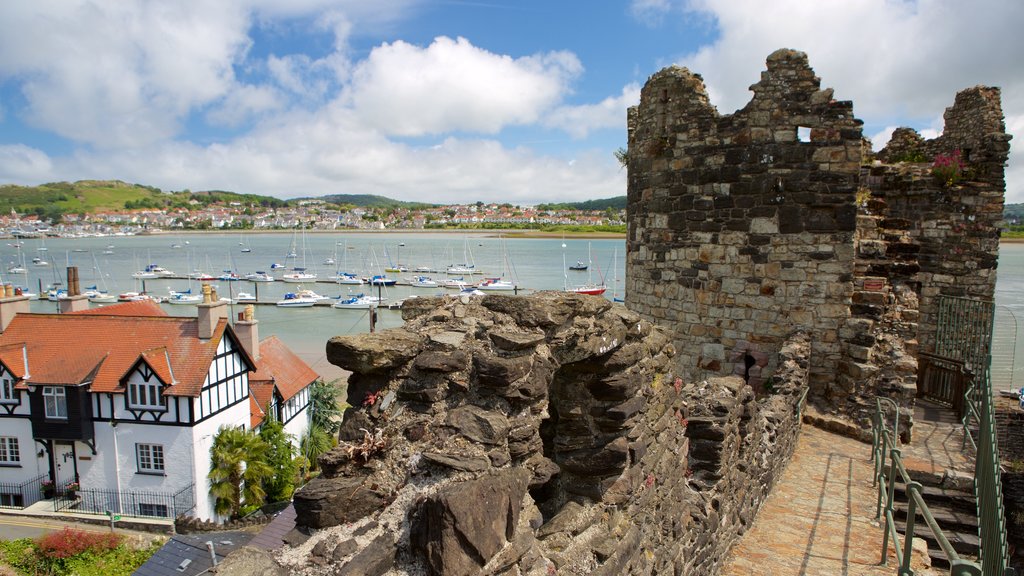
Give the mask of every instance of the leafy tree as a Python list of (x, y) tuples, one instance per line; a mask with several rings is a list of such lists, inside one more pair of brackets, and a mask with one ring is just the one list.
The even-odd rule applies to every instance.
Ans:
[(266, 500), (270, 502), (280, 502), (290, 498), (294, 489), (294, 482), (297, 472), (297, 464), (294, 458), (295, 449), (284, 429), (283, 423), (272, 418), (261, 426), (259, 436), (268, 446), (267, 463), (273, 470), (273, 475), (263, 480), (263, 489), (266, 494)]
[(327, 383), (319, 379), (310, 386), (311, 426), (318, 428), (333, 436), (341, 426), (341, 414), (337, 400), (338, 388), (335, 382)]
[(211, 469), (208, 476), (211, 482), (210, 492), (216, 498), (215, 511), (219, 514), (238, 517), (243, 504), (250, 505), (262, 505), (266, 495), (262, 486), (263, 482), (275, 472), (268, 462), (269, 445), (251, 430), (244, 430), (234, 427), (222, 426), (214, 438), (211, 450)]
[(315, 426), (311, 425), (306, 433), (300, 440), (300, 451), (302, 456), (308, 459), (311, 469), (317, 469), (317, 458), (331, 449), (334, 445), (333, 438), (325, 431)]

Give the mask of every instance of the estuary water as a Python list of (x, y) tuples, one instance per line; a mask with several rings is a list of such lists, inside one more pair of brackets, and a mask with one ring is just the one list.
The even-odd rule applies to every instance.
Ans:
[[(279, 279), (271, 283), (213, 280), (220, 297), (231, 297), (240, 292), (256, 293), (261, 302), (274, 302), (302, 287), (332, 298), (370, 292), (394, 301), (414, 295), (455, 294), (454, 290), (415, 288), (403, 286), (384, 288), (339, 285), (329, 280), (342, 270), (367, 276), (384, 273), (385, 268), (404, 264), (411, 272), (386, 274), (401, 281), (417, 274), (411, 271), (423, 266), (440, 272), (427, 274), (436, 280), (461, 277), (474, 283), (487, 277), (502, 277), (515, 281), (523, 293), (605, 281), (608, 287), (605, 298), (622, 297), (625, 242), (621, 239), (538, 238), (503, 238), (494, 233), (419, 232), (333, 233), (175, 234), (170, 232), (151, 235), (36, 239), (0, 241), (0, 279), (36, 293), (57, 282), (66, 282), (66, 267), (77, 265), (82, 289), (95, 285), (112, 293), (144, 290), (156, 296), (167, 296), (170, 290), (199, 292), (199, 280), (157, 278), (138, 281), (131, 274), (153, 263), (184, 277), (197, 270), (215, 277), (229, 270), (243, 277), (249, 272), (264, 271)], [(258, 305), (255, 312), (261, 338), (275, 334), (328, 380), (338, 377), (342, 372), (325, 360), (325, 343), (331, 336), (369, 331), (368, 316), (366, 310), (341, 310), (328, 307), (292, 308)], [(282, 274), (297, 266), (317, 274), (319, 282), (300, 285), (278, 281)], [(400, 311), (381, 309), (378, 314), (378, 328), (398, 327), (402, 323)], [(451, 264), (472, 264), (484, 274), (447, 276), (443, 271)], [(161, 304), (171, 315), (195, 315), (195, 306)], [(32, 311), (55, 312), (57, 302), (32, 301)], [(25, 260), (25, 274), (8, 274), (8, 268)], [(566, 268), (579, 262), (588, 264), (588, 271), (570, 271)], [(232, 305), (231, 318), (236, 318), (243, 306)], [(34, 257), (44, 260), (46, 265), (32, 264)]]
[[(112, 293), (143, 290), (142, 282), (132, 278), (132, 273), (154, 263), (183, 277), (197, 270), (216, 277), (227, 270), (243, 275), (264, 270), (277, 278), (288, 269), (300, 266), (318, 274), (319, 283), (301, 285), (331, 298), (379, 290), (368, 286), (345, 286), (326, 281), (342, 270), (366, 276), (383, 273), (385, 267), (401, 264), (412, 270), (423, 265), (441, 272), (427, 274), (437, 280), (446, 278), (445, 267), (454, 264), (471, 264), (485, 273), (464, 277), (467, 282), (498, 276), (514, 280), (526, 293), (604, 281), (608, 287), (605, 298), (624, 297), (625, 243), (624, 239), (534, 238), (505, 238), (489, 232), (388, 232), (372, 233), (260, 233), (256, 234), (196, 233), (64, 239), (25, 239), (19, 248), (15, 240), (0, 240), (0, 279), (35, 291), (65, 280), (67, 266), (78, 266), (82, 288), (95, 285)], [(261, 338), (275, 334), (328, 380), (341, 376), (341, 370), (326, 362), (325, 343), (331, 336), (369, 331), (366, 310), (339, 310), (328, 307), (290, 308), (262, 305), (256, 308)], [(1002, 243), (996, 290), (997, 315), (993, 356), (993, 376), (997, 390), (1024, 386), (1024, 331), (1018, 328), (1024, 320), (1024, 244)], [(300, 285), (281, 282), (255, 284), (244, 281), (213, 281), (220, 296), (233, 296), (239, 292), (257, 293), (260, 301), (274, 302)], [(165, 297), (169, 290), (200, 290), (198, 280), (146, 279), (145, 291)], [(414, 295), (451, 294), (455, 291), (398, 286), (380, 290), (391, 302)], [(399, 310), (379, 310), (379, 328), (401, 326)], [(194, 306), (161, 304), (170, 315), (195, 315)], [(56, 302), (32, 301), (32, 311), (55, 312)], [(27, 274), (9, 274), (7, 268), (25, 259)], [(570, 271), (566, 268), (579, 262), (590, 265), (587, 271)], [(415, 273), (386, 273), (389, 277), (404, 279)], [(230, 317), (235, 318), (243, 307), (233, 304)], [(33, 257), (46, 261), (47, 265), (32, 265)]]

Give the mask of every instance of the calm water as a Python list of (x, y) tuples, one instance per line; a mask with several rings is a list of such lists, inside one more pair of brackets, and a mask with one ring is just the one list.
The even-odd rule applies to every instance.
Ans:
[[(0, 241), (0, 270), (3, 281), (30, 288), (33, 292), (64, 279), (67, 265), (78, 266), (82, 288), (94, 285), (112, 292), (141, 291), (142, 284), (130, 276), (152, 262), (183, 276), (196, 269), (216, 277), (227, 269), (242, 275), (263, 270), (279, 278), (285, 270), (271, 270), (272, 262), (290, 267), (303, 266), (325, 280), (340, 270), (366, 275), (382, 273), (385, 267), (400, 263), (411, 269), (424, 265), (443, 272), (430, 275), (438, 280), (448, 277), (443, 271), (447, 265), (469, 263), (487, 273), (464, 278), (474, 282), (488, 275), (515, 279), (527, 294), (533, 290), (557, 289), (606, 278), (609, 299), (617, 286), (624, 286), (624, 240), (543, 239), (503, 239), (490, 234), (422, 233), (359, 233), (315, 234), (265, 233), (253, 235), (196, 234), (70, 239), (25, 240), (20, 253), (11, 240)], [(275, 334), (329, 380), (340, 372), (324, 358), (325, 343), (330, 336), (368, 331), (367, 311), (343, 310), (322, 307), (281, 309), (271, 305), (256, 307), (261, 337)], [(214, 281), (220, 296), (231, 296), (241, 291), (258, 293), (260, 301), (276, 301), (299, 286), (281, 282), (263, 283)], [(333, 297), (371, 290), (369, 286), (356, 287), (320, 282), (302, 286)], [(156, 295), (166, 295), (169, 289), (184, 290), (191, 287), (188, 280), (146, 279), (145, 290)], [(455, 293), (449, 290), (398, 287), (386, 288), (383, 295), (394, 301), (415, 294)], [(380, 327), (401, 326), (400, 311), (380, 310)], [(173, 315), (195, 315), (195, 307), (163, 304), (164, 310)], [(21, 259), (22, 254), (27, 262), (28, 274), (6, 274), (11, 263)], [(563, 264), (563, 253), (566, 264), (592, 261), (589, 272), (568, 272)], [(32, 311), (55, 311), (55, 302), (32, 302)], [(33, 257), (43, 257), (50, 266), (36, 266), (31, 263)], [(405, 278), (414, 274), (388, 273), (388, 277)], [(192, 281), (191, 288), (198, 292), (200, 283)], [(285, 257), (294, 248), (297, 258)], [(242, 309), (235, 305), (232, 318)], [(335, 265), (323, 264), (330, 257)]]
[[(491, 275), (512, 277), (526, 290), (560, 289), (564, 286), (600, 281), (603, 275), (609, 288), (605, 297), (622, 296), (625, 244), (623, 240), (545, 239), (503, 239), (486, 233), (368, 233), (306, 234), (303, 252), (303, 236), (289, 233), (266, 233), (254, 235), (198, 234), (68, 239), (25, 240), (20, 254), (10, 241), (0, 241), (0, 272), (24, 255), (29, 271), (24, 275), (1, 274), (2, 280), (36, 290), (61, 279), (67, 265), (78, 266), (82, 286), (97, 285), (114, 293), (143, 288), (130, 274), (152, 262), (183, 275), (195, 269), (215, 276), (228, 269), (241, 275), (262, 269), (280, 278), (281, 270), (269, 270), (273, 262), (291, 267), (304, 265), (325, 279), (340, 269), (366, 275), (381, 273), (385, 266), (400, 263), (410, 268), (425, 266), (443, 270), (449, 264), (471, 263)], [(274, 333), (328, 379), (340, 374), (324, 357), (325, 341), (332, 336), (369, 331), (366, 312), (327, 308), (283, 309), (272, 306), (258, 306), (256, 312), (262, 338)], [(1024, 315), (1024, 244), (1002, 244), (996, 290), (997, 315), (993, 370), (997, 389), (1024, 386), (1024, 329), (1017, 339), (1014, 334)], [(215, 281), (221, 296), (258, 290), (260, 300), (275, 301), (298, 286), (294, 284)], [(147, 279), (145, 288), (155, 295), (190, 288), (187, 280)], [(338, 296), (372, 289), (321, 282), (308, 286), (323, 295)], [(383, 294), (393, 300), (415, 294), (454, 293), (449, 291), (395, 287)], [(380, 310), (380, 326), (385, 328), (401, 325), (400, 311)], [(587, 260), (590, 247), (590, 272), (568, 272), (565, 265)], [(195, 307), (163, 305), (169, 314), (195, 315)], [(54, 311), (57, 304), (41, 300), (32, 304), (33, 311)], [(30, 261), (37, 256), (43, 256), (51, 266), (33, 266)], [(293, 246), (298, 258), (285, 258)], [(324, 265), (327, 258), (335, 259), (336, 265)], [(436, 279), (446, 278), (444, 272), (431, 275)], [(199, 290), (198, 282), (191, 283), (192, 290)], [(413, 274), (388, 274), (403, 278)]]

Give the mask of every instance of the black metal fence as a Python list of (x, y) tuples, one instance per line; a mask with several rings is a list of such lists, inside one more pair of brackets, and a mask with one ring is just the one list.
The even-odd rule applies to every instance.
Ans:
[(43, 481), (48, 480), (48, 474), (42, 474), (42, 475), (22, 483), (0, 483), (0, 508), (9, 509), (20, 509), (28, 507), (40, 500), (43, 496)]
[(195, 508), (194, 484), (190, 484), (177, 492), (173, 493), (134, 491), (123, 491), (100, 489), (87, 489), (77, 491), (73, 496), (67, 495), (54, 499), (54, 511), (68, 510), (82, 513), (106, 515), (111, 512), (121, 516), (148, 518), (160, 518), (173, 519), (182, 514), (190, 512)]

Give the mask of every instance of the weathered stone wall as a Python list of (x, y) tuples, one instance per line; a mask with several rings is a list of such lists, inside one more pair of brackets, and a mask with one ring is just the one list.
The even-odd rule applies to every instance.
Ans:
[(352, 371), (342, 444), (321, 459), (324, 474), (296, 493), (297, 522), (315, 531), (306, 543), (280, 553), (277, 560), (295, 574), (333, 573), (370, 575), (395, 574), (714, 574), (734, 540), (750, 523), (792, 453), (799, 430), (798, 403), (807, 386), (810, 347), (807, 335), (799, 332), (781, 346), (771, 394), (760, 400), (741, 378), (731, 376), (690, 383), (674, 376), (669, 368), (673, 349), (668, 334), (626, 309), (597, 297), (544, 293), (533, 297), (419, 298), (404, 312), (406, 327), (369, 335), (333, 338), (328, 345), (329, 360)]
[(799, 327), (811, 330), (814, 364), (810, 367), (812, 384), (821, 389), (831, 383), (843, 353), (838, 334), (850, 312), (856, 215), (855, 198), (862, 143), (861, 122), (853, 117), (852, 103), (833, 99), (832, 89), (823, 89), (803, 53), (782, 49), (767, 57), (767, 69), (752, 87), (753, 100), (733, 115), (720, 116), (708, 100), (700, 75), (672, 66), (652, 76), (642, 90), (640, 106), (630, 113), (626, 306), (671, 328), (677, 346), (679, 370), (692, 378), (706, 373), (744, 375), (757, 387), (775, 367), (775, 356), (786, 337)]
[[(803, 53), (783, 49), (771, 54), (749, 104), (732, 115), (722, 116), (710, 105), (700, 76), (673, 66), (653, 75), (642, 90), (640, 105), (629, 112), (627, 281), (626, 304), (642, 316), (670, 328), (678, 351), (676, 366), (682, 375), (741, 374), (757, 389), (775, 370), (775, 356), (785, 336), (798, 327), (810, 331), (813, 350), (811, 384), (818, 406), (868, 426), (875, 396), (889, 396), (913, 413), (919, 352), (934, 352), (938, 295), (993, 298), (1004, 187), (1004, 166), (1009, 148), (997, 88), (977, 87), (960, 92), (946, 114), (943, 136), (927, 141), (911, 129), (897, 129), (889, 146), (874, 159), (849, 102), (835, 102), (830, 89), (822, 90)], [(955, 179), (937, 178), (934, 161), (958, 155), (963, 166)]]

